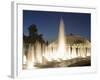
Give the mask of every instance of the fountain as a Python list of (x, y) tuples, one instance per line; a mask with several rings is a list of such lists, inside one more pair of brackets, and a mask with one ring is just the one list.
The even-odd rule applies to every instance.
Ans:
[[(26, 61), (26, 68), (28, 69), (32, 69), (36, 67), (34, 66), (38, 63), (39, 64), (48, 64), (46, 63), (55, 61), (59, 62), (75, 58), (80, 57), (84, 57), (88, 56), (89, 55), (90, 57), (90, 53), (88, 49), (86, 52), (85, 47), (83, 50), (83, 46), (81, 49), (79, 49), (75, 46), (72, 47), (72, 50), (70, 47), (72, 46), (67, 46), (66, 43), (67, 43), (65, 39), (64, 23), (63, 19), (61, 18), (59, 26), (58, 41), (57, 39), (58, 43), (59, 44), (54, 45), (56, 44), (49, 44), (48, 46), (44, 44), (39, 43), (41, 42), (36, 41), (36, 43), (32, 45), (33, 44), (29, 44), (29, 48), (27, 50), (27, 55), (24, 61), (25, 61), (24, 64)], [(71, 64), (69, 61), (68, 64)], [(87, 55), (86, 54), (87, 52)]]
[(62, 17), (61, 19), (59, 29), (58, 44), (58, 51), (57, 55), (58, 53), (58, 58), (64, 59), (65, 58), (66, 59), (65, 55), (66, 57), (66, 53), (65, 44), (66, 44), (65, 41), (65, 35), (64, 31), (65, 33), (64, 29), (64, 25)]
[(34, 68), (34, 63), (35, 59), (33, 58), (34, 56), (34, 49), (32, 45), (30, 43), (29, 46), (27, 56), (26, 65), (27, 69), (31, 69)]

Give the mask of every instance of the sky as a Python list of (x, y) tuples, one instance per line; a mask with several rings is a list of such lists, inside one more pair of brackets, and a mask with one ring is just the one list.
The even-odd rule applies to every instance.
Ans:
[(37, 26), (38, 32), (39, 34), (43, 34), (43, 38), (46, 40), (50, 41), (55, 40), (58, 36), (59, 26), (61, 18), (63, 19), (65, 27), (65, 34), (67, 35), (71, 33), (77, 35), (79, 35), (90, 40), (91, 36), (91, 14), (87, 13), (78, 13), (72, 12), (74, 13), (70, 12), (71, 13), (67, 12), (57, 12), (41, 11), (35, 11), (27, 10), (23, 10), (23, 33), (26, 35), (30, 34), (28, 32), (28, 28), (31, 24), (35, 24)]

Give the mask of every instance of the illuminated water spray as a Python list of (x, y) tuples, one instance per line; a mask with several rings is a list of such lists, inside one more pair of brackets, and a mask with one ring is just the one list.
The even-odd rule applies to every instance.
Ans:
[[(64, 38), (66, 38), (65, 35), (64, 26), (64, 22), (62, 18), (61, 18), (59, 26), (58, 41), (57, 39), (58, 43), (56, 44), (52, 44), (52, 43), (47, 46), (47, 45), (39, 43), (41, 42), (36, 41), (36, 43), (32, 45), (33, 44), (29, 44), (29, 47), (27, 52), (26, 61), (26, 68), (28, 69), (32, 69), (36, 67), (34, 66), (36, 63), (41, 64), (45, 64), (47, 62), (52, 62), (56, 60), (56, 61), (61, 62), (62, 60), (66, 60), (77, 57), (82, 57), (84, 53), (85, 54), (86, 52), (85, 48), (83, 52), (83, 47), (81, 51), (82, 52), (78, 52), (80, 51), (79, 48), (77, 52), (76, 49), (76, 47), (72, 47), (72, 51), (70, 48), (71, 47), (66, 45), (67, 43), (66, 39)], [(80, 56), (76, 55), (77, 54), (76, 52), (80, 53), (81, 54)], [(90, 54), (89, 49), (87, 52)], [(86, 56), (88, 55), (84, 55), (85, 58)]]
[(57, 57), (61, 59), (66, 59), (67, 58), (66, 55), (66, 48), (65, 43), (66, 45), (65, 38), (64, 23), (62, 17), (60, 21), (59, 29), (58, 42), (58, 54), (57, 52), (58, 56)]
[(33, 59), (34, 55), (34, 49), (32, 45), (30, 43), (29, 46), (27, 55), (26, 68), (28, 69), (32, 69), (34, 66), (34, 57)]

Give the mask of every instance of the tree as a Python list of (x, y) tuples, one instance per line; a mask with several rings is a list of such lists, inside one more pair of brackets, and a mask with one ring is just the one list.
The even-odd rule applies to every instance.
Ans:
[(36, 42), (38, 34), (38, 32), (37, 28), (35, 24), (31, 24), (33, 25), (30, 25), (28, 29), (29, 31), (29, 39), (28, 37), (29, 43), (34, 44)]
[(29, 31), (29, 36), (31, 36), (31, 37), (37, 34), (38, 34), (38, 32), (37, 28), (35, 24), (31, 24), (33, 25), (30, 25), (28, 29)]

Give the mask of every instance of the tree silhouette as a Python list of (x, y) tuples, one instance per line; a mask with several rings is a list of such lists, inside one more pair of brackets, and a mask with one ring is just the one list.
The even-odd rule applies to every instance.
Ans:
[(45, 44), (46, 43), (44, 39), (43, 38), (43, 34), (39, 34), (38, 31), (37, 26), (35, 24), (31, 24), (28, 29), (29, 33), (29, 36), (27, 36), (23, 34), (23, 37), (24, 43), (31, 44), (36, 44), (34, 43), (38, 42), (42, 44)]
[(37, 28), (35, 24), (31, 24), (33, 25), (30, 25), (28, 29), (29, 31), (29, 36), (31, 36), (31, 37), (37, 34), (38, 34), (38, 32)]

